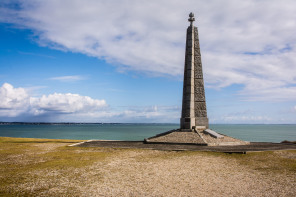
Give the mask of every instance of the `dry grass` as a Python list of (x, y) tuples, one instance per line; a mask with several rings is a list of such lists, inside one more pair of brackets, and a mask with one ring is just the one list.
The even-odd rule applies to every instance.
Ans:
[(5, 195), (19, 195), (23, 196), (40, 195), (44, 190), (46, 194), (50, 188), (61, 187), (56, 194), (59, 194), (59, 191), (70, 194), (76, 190), (66, 186), (61, 186), (59, 181), (65, 179), (69, 179), (69, 181), (73, 178), (79, 177), (82, 173), (79, 169), (105, 159), (104, 158), (111, 152), (107, 150), (102, 151), (99, 149), (88, 149), (73, 147), (67, 147), (67, 145), (80, 142), (76, 140), (58, 140), (36, 139), (10, 138), (0, 138), (0, 187), (0, 196)]
[(235, 159), (242, 165), (246, 165), (251, 168), (256, 170), (263, 171), (269, 173), (278, 173), (280, 174), (285, 173), (292, 174), (296, 175), (296, 150), (279, 150), (277, 151), (273, 151), (255, 152), (251, 152), (246, 155), (238, 155), (240, 154), (229, 155), (225, 154), (224, 157), (227, 158), (231, 158)]
[(13, 138), (0, 138), (0, 196), (295, 196), (296, 191), (295, 187), (296, 183), (295, 177), (296, 171), (296, 151), (279, 151), (252, 153), (244, 155), (216, 153), (183, 151), (184, 152), (128, 149), (90, 148), (69, 147), (66, 145), (79, 142), (72, 140), (49, 140)]

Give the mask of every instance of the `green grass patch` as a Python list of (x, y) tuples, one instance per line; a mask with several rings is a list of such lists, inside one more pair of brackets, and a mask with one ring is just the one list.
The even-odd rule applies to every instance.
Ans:
[[(62, 178), (77, 180), (83, 175), (78, 169), (86, 168), (96, 162), (103, 162), (107, 157), (112, 155), (114, 151), (112, 149), (92, 148), (68, 147), (67, 145), (79, 142), (79, 140), (58, 140), (40, 139), (18, 138), (12, 138), (0, 137), (0, 196), (13, 196), (17, 195), (26, 196), (33, 196), (44, 190), (45, 192), (51, 187), (56, 187), (55, 182), (56, 179), (64, 179)], [(34, 185), (34, 189), (31, 191), (30, 189), (26, 189), (26, 185), (30, 186)]]
[(272, 151), (254, 152), (249, 152), (246, 154), (241, 154), (233, 153), (233, 154), (217, 152), (185, 151), (181, 152), (177, 152), (171, 156), (189, 156), (197, 154), (201, 154), (205, 156), (222, 157), (229, 160), (230, 162), (233, 161), (239, 162), (240, 165), (246, 165), (256, 170), (269, 171), (267, 172), (281, 173), (285, 172), (290, 173), (296, 173), (296, 150), (280, 150), (276, 151)]
[(246, 154), (234, 154), (220, 153), (219, 155), (225, 158), (230, 159), (234, 159), (242, 165), (246, 165), (256, 170), (267, 171), (265, 172), (282, 173), (296, 173), (296, 150), (280, 150), (278, 151), (272, 151), (254, 152), (250, 152)]
[(4, 137), (0, 137), (0, 143), (76, 143), (84, 141), (83, 140), (79, 140), (61, 139), (51, 139), (27, 138), (20, 138)]
[(75, 168), (84, 167), (87, 165), (90, 165), (97, 161), (101, 161), (103, 160), (108, 156), (110, 156), (111, 152), (103, 151), (92, 151), (95, 150), (91, 148), (69, 147), (61, 147), (56, 150), (57, 151), (51, 152), (49, 152), (41, 155), (37, 155), (41, 158), (45, 159), (47, 160), (41, 163), (37, 166), (35, 167), (42, 168), (55, 168), (62, 169), (71, 167)]
[(138, 161), (164, 160), (169, 160), (178, 157), (199, 155), (207, 157), (221, 157), (226, 159), (230, 162), (237, 162), (241, 165), (244, 165), (256, 170), (272, 173), (279, 173), (296, 174), (296, 150), (280, 150), (278, 151), (251, 152), (249, 152), (246, 154), (239, 154), (233, 153), (233, 154), (217, 152), (197, 151), (172, 151), (168, 152), (166, 151), (157, 153), (153, 153), (142, 155), (138, 157)]

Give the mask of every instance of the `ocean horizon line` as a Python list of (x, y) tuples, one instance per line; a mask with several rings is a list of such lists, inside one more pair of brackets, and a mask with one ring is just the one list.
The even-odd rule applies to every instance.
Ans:
[[(72, 125), (79, 124), (99, 124), (97, 125), (104, 124), (132, 124), (136, 125), (137, 124), (141, 125), (146, 124), (164, 124), (181, 125), (178, 123), (152, 123), (154, 122), (148, 123), (144, 123), (122, 122), (45, 122), (41, 121), (43, 122), (17, 121), (0, 121), (0, 125), (13, 124), (26, 124), (30, 125), (39, 124), (49, 125), (54, 124), (65, 125), (69, 124), (68, 125), (74, 124)], [(211, 123), (208, 125), (296, 125), (295, 123)]]

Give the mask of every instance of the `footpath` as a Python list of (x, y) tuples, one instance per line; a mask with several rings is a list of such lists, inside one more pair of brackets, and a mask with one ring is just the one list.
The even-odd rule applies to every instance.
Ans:
[(150, 144), (143, 141), (114, 141), (94, 140), (90, 140), (73, 146), (82, 147), (99, 147), (118, 148), (151, 149), (155, 150), (174, 151), (183, 151), (187, 150), (192, 151), (210, 151), (215, 152), (236, 153), (240, 153), (245, 154), (248, 152), (264, 151), (283, 150), (296, 150), (296, 144), (292, 143), (280, 143), (258, 142), (252, 142), (248, 145), (221, 146), (206, 146), (191, 144), (173, 144), (161, 143), (157, 144), (157, 143)]

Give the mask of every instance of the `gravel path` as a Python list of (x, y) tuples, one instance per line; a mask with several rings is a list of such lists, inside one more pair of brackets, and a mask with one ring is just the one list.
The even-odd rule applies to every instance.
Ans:
[(250, 145), (223, 146), (206, 146), (177, 144), (146, 144), (141, 141), (102, 141), (95, 140), (91, 141), (88, 141), (77, 146), (84, 147), (100, 147), (123, 148), (138, 148), (143, 149), (166, 150), (176, 150), (209, 151), (219, 152), (240, 153), (244, 153), (252, 151), (256, 151), (279, 150), (296, 150), (296, 144), (290, 143), (278, 143), (256, 142), (251, 142)]

